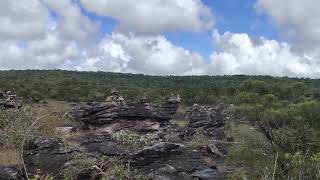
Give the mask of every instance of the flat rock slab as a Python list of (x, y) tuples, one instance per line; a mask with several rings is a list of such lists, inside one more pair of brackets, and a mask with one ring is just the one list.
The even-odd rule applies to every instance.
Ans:
[(51, 138), (37, 138), (29, 142), (25, 148), (24, 153), (24, 161), (30, 175), (33, 175), (37, 173), (38, 169), (41, 169), (42, 172), (55, 177), (57, 179), (61, 179), (63, 176), (62, 172), (66, 163), (72, 159), (76, 152), (76, 151), (65, 147), (64, 143), (60, 140)]

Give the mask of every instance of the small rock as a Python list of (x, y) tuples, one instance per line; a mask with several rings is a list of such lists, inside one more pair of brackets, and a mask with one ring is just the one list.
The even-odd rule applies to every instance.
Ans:
[(207, 144), (206, 150), (208, 154), (209, 152), (209, 154), (214, 156), (217, 157), (223, 157), (223, 155), (220, 151), (215, 144), (209, 144), (208, 146)]
[(71, 132), (73, 129), (73, 127), (58, 127), (55, 129), (59, 132), (64, 133), (62, 134), (67, 134), (71, 133)]

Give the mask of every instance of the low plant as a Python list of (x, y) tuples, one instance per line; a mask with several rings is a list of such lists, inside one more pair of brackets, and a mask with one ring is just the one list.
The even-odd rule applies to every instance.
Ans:
[(144, 147), (149, 145), (152, 144), (152, 140), (144, 136), (142, 136), (126, 131), (122, 130), (117, 132), (113, 134), (112, 135), (112, 139), (122, 145), (130, 147)]
[(64, 173), (64, 180), (73, 180), (86, 178), (95, 179), (107, 180), (111, 179), (124, 180), (144, 180), (149, 178), (139, 173), (135, 170), (131, 170), (129, 165), (125, 165), (120, 163), (118, 159), (114, 158), (105, 157), (105, 156), (98, 160), (99, 159), (79, 156), (73, 159), (67, 168)]

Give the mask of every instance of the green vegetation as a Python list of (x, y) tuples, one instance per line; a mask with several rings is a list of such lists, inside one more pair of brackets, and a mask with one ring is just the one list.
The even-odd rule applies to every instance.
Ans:
[(112, 135), (112, 139), (117, 142), (121, 145), (134, 148), (139, 147), (144, 147), (149, 145), (152, 144), (152, 140), (147, 137), (146, 137), (132, 133), (132, 132), (122, 130), (117, 132), (113, 134)]
[(144, 180), (148, 179), (148, 178), (140, 174), (135, 170), (130, 170), (130, 167), (119, 163), (119, 160), (115, 158), (102, 157), (98, 160), (94, 158), (86, 157), (79, 156), (79, 157), (74, 158), (67, 168), (65, 169), (64, 176), (64, 180), (68, 180), (79, 179), (79, 177), (87, 177), (84, 175), (90, 174), (94, 174), (86, 178), (91, 179), (100, 179), (104, 180), (113, 179), (125, 180), (129, 179), (136, 180)]
[(229, 162), (236, 164), (240, 164), (243, 169), (237, 171), (235, 175), (231, 178), (242, 176), (242, 179), (320, 179), (319, 163), (320, 147), (320, 103), (316, 97), (307, 93), (309, 87), (300, 82), (296, 82), (290, 92), (290, 96), (283, 96), (265, 90), (266, 82), (254, 80), (249, 80), (244, 82), (241, 86), (251, 88), (243, 88), (234, 101), (235, 107), (235, 113), (242, 117), (257, 130), (251, 134), (263, 133), (264, 137), (251, 138), (245, 130), (236, 136), (241, 139), (246, 139), (246, 141), (234, 146), (229, 156)]
[[(226, 163), (230, 166), (234, 166), (236, 170), (229, 179), (320, 179), (320, 79), (303, 79), (282, 77), (278, 78), (266, 76), (189, 76), (185, 77), (171, 76), (164, 77), (127, 74), (96, 72), (74, 72), (57, 70), (51, 71), (0, 71), (0, 82), (2, 90), (15, 90), (19, 96), (23, 97), (26, 103), (31, 99), (48, 99), (58, 101), (103, 101), (113, 87), (119, 90), (121, 95), (128, 101), (133, 101), (145, 96), (152, 102), (160, 102), (165, 97), (171, 94), (180, 94), (184, 108), (195, 103), (206, 105), (221, 103), (233, 104), (234, 112), (238, 117), (236, 122), (231, 122), (228, 126), (228, 131), (234, 137), (235, 142), (232, 146)], [(30, 135), (38, 133), (53, 134), (52, 129), (58, 125), (70, 123), (65, 113), (69, 107), (57, 105), (58, 111), (52, 114), (52, 105), (47, 112), (39, 114), (33, 110), (24, 109), (17, 115), (13, 113), (0, 113), (0, 127), (1, 133), (0, 140), (1, 146), (10, 149), (18, 149), (17, 153), (26, 134)], [(121, 132), (112, 137), (121, 144), (126, 145), (144, 146), (148, 141), (137, 136)], [(185, 121), (172, 122), (182, 127), (187, 125)], [(115, 172), (122, 172), (127, 168), (120, 166), (115, 166), (120, 168)], [(36, 125), (32, 126), (36, 119), (41, 116)], [(195, 137), (194, 144), (201, 138)], [(30, 127), (37, 130), (29, 131)]]
[(159, 102), (165, 97), (171, 94), (180, 94), (185, 105), (192, 105), (193, 103), (206, 104), (213, 104), (219, 102), (226, 102), (233, 103), (241, 92), (253, 93), (259, 95), (272, 94), (281, 100), (287, 100), (292, 102), (296, 102), (305, 97), (315, 99), (320, 99), (320, 80), (304, 79), (275, 78), (268, 76), (187, 76), (183, 77), (177, 76), (151, 76), (128, 74), (97, 72), (81, 72), (54, 70), (55, 71), (35, 70), (30, 70), (26, 71), (0, 71), (0, 82), (2, 90), (11, 89), (15, 89), (17, 94), (27, 99), (31, 97), (41, 99), (41, 98), (52, 99), (63, 101), (103, 101), (112, 87), (117, 88), (126, 100), (135, 100), (145, 95), (153, 102)]
[(22, 159), (23, 147), (26, 141), (36, 136), (56, 137), (63, 138), (61, 132), (56, 131), (56, 127), (64, 126), (69, 125), (73, 123), (70, 119), (67, 114), (70, 110), (68, 103), (50, 100), (47, 105), (42, 105), (40, 108), (38, 104), (25, 104), (20, 111), (12, 110), (8, 110), (0, 109), (0, 164), (21, 165)]

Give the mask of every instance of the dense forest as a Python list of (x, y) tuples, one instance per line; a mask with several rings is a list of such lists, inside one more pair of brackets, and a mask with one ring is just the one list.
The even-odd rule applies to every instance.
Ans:
[(130, 74), (95, 72), (79, 72), (55, 70), (48, 71), (44, 70), (28, 70), (24, 71), (0, 71), (0, 90), (15, 90), (17, 94), (27, 100), (31, 98), (40, 99), (52, 99), (69, 102), (102, 101), (106, 98), (111, 88), (116, 88), (126, 100), (133, 101), (145, 96), (152, 102), (162, 101), (164, 97), (174, 94), (180, 94), (184, 107), (196, 103), (206, 105), (213, 105), (218, 103), (231, 104), (236, 115), (243, 121), (255, 128), (263, 135), (263, 139), (258, 139), (256, 134), (249, 133), (243, 137), (245, 143), (233, 147), (228, 158), (230, 163), (243, 166), (234, 174), (233, 179), (320, 179), (320, 80), (316, 79), (261, 76), (247, 76), (243, 75), (227, 76), (149, 76), (137, 74)]

